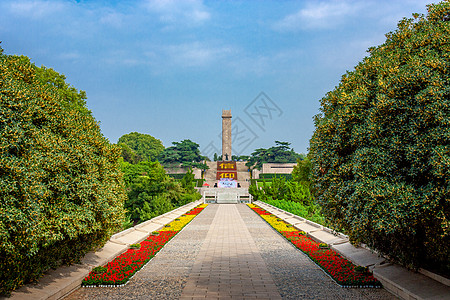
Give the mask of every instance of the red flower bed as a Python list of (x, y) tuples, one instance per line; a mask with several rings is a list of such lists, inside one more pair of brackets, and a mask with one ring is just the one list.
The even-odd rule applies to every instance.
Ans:
[[(296, 230), (298, 231), (281, 231), (280, 233), (287, 239), (308, 256), (340, 285), (350, 287), (380, 287), (381, 283), (369, 272), (355, 272), (355, 265), (343, 257), (332, 249), (319, 249), (319, 243), (306, 236), (304, 232)], [(266, 210), (256, 207), (251, 210), (253, 210), (260, 215), (271, 215)]]
[(205, 207), (198, 207), (194, 208), (188, 212), (184, 214), (187, 215), (196, 215), (200, 213), (204, 208)]
[(331, 249), (319, 249), (319, 243), (304, 235), (304, 233), (299, 231), (285, 231), (280, 233), (299, 249), (306, 254), (334, 279), (337, 283), (344, 286), (378, 287), (382, 285), (370, 272), (364, 272), (360, 273), (355, 271), (355, 266), (349, 261), (333, 250)]
[(258, 214), (261, 215), (271, 215), (271, 213), (266, 211), (266, 210), (263, 209), (258, 207), (250, 208), (253, 210)]
[[(114, 286), (123, 285), (153, 257), (172, 237), (176, 235), (179, 231), (170, 231), (160, 230), (158, 235), (150, 235), (147, 239), (140, 243), (140, 249), (129, 249), (104, 266), (107, 270), (103, 273), (99, 274), (93, 271), (82, 281), (82, 286)], [(196, 207), (185, 215), (197, 215), (204, 209), (204, 204), (199, 207)]]
[(106, 265), (104, 266), (109, 270), (102, 274), (97, 274), (92, 272), (82, 281), (82, 286), (117, 285), (123, 285), (133, 275), (145, 265), (172, 237), (179, 232), (174, 231), (161, 231), (158, 236), (149, 236), (145, 241), (141, 242), (141, 246), (140, 249), (129, 249), (125, 252), (117, 257)]

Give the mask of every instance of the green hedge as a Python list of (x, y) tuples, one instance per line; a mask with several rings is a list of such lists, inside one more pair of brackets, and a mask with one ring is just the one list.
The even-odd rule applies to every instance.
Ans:
[(260, 179), (271, 179), (276, 177), (279, 178), (283, 177), (284, 178), (287, 180), (293, 179), (292, 178), (292, 174), (282, 174), (268, 173), (264, 173), (266, 174), (261, 174), (259, 175)]
[(321, 100), (321, 114), (315, 117), (315, 129), (310, 146), (310, 155), (313, 168), (315, 195), (328, 219), (339, 228), (344, 228), (354, 242), (362, 242), (410, 268), (427, 268), (450, 276), (450, 88), (450, 2), (428, 5), (428, 16), (415, 14), (413, 18), (400, 21), (397, 30), (386, 35), (387, 39), (381, 46), (371, 48), (367, 57), (351, 71), (344, 75), (338, 87)]
[(186, 174), (167, 174), (168, 176), (177, 180), (181, 180), (185, 175)]
[(322, 214), (318, 211), (317, 207), (306, 206), (301, 203), (292, 201), (283, 200), (275, 199), (277, 200), (271, 199), (260, 200), (276, 207), (304, 218), (322, 225), (325, 225), (325, 220)]
[(62, 264), (68, 264), (76, 262), (88, 251), (102, 244), (123, 222), (123, 205), (125, 194), (122, 178), (118, 163), (120, 150), (111, 144), (102, 136), (98, 123), (91, 115), (71, 104), (69, 99), (64, 98), (57, 88), (38, 80), (36, 73), (37, 68), (29, 62), (29, 58), (3, 55), (0, 50), (0, 192), (0, 294), (5, 295), (25, 283), (35, 281), (45, 272)]

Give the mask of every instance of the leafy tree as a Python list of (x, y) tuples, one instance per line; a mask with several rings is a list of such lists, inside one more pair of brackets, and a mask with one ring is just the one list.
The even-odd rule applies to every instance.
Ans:
[(238, 156), (236, 155), (232, 155), (232, 160), (235, 161), (247, 161), (250, 157), (251, 156), (243, 155)]
[(41, 68), (36, 68), (36, 76), (39, 81), (43, 83), (51, 86), (55, 88), (57, 92), (64, 101), (62, 102), (66, 105), (77, 110), (82, 113), (88, 115), (92, 115), (91, 111), (86, 107), (86, 101), (87, 97), (85, 91), (78, 91), (77, 89), (65, 82), (66, 76), (57, 72), (51, 68), (47, 68), (44, 66), (39, 67)]
[(172, 142), (173, 146), (167, 148), (159, 155), (158, 160), (165, 166), (169, 166), (180, 165), (183, 167), (196, 167), (202, 169), (208, 169), (207, 165), (201, 162), (206, 158), (200, 154), (199, 145), (191, 140), (187, 139), (180, 142)]
[(352, 71), (343, 76), (338, 87), (321, 100), (321, 113), (315, 117), (315, 131), (311, 140), (310, 151), (316, 196), (326, 215), (338, 228), (345, 228), (353, 241), (363, 242), (406, 266), (431, 268), (450, 276), (450, 185), (450, 1), (428, 5), (428, 15), (413, 14), (413, 18), (400, 20), (397, 30), (387, 34), (385, 44), (368, 49), (370, 54)]
[(122, 155), (124, 158), (124, 160), (132, 163), (136, 163), (140, 161), (144, 161), (149, 160), (154, 161), (160, 154), (164, 149), (164, 147), (161, 141), (148, 134), (144, 134), (136, 132), (131, 132), (133, 133), (126, 134), (120, 137), (118, 141), (119, 146), (121, 146), (122, 150)]
[(279, 208), (283, 209), (288, 206), (301, 207), (302, 213), (298, 215), (314, 221), (318, 221), (322, 224), (324, 224), (324, 220), (319, 208), (316, 204), (313, 197), (312, 197), (308, 186), (294, 180), (287, 180), (283, 177), (274, 177), (272, 180), (270, 186), (264, 179), (262, 188), (259, 188), (255, 185), (250, 185), (249, 192), (253, 196), (255, 200), (263, 201), (271, 204), (283, 202), (285, 205)]
[(123, 143), (118, 143), (118, 145), (121, 149), (121, 154), (124, 161), (134, 164), (136, 164), (143, 160), (141, 158), (133, 149), (131, 149), (127, 144)]
[(180, 181), (181, 186), (187, 191), (191, 193), (195, 191), (195, 186), (196, 184), (195, 177), (191, 168), (186, 172), (186, 173), (182, 179)]
[(125, 208), (129, 217), (136, 223), (144, 221), (169, 211), (174, 208), (196, 200), (200, 199), (201, 195), (193, 188), (189, 182), (190, 178), (189, 172), (185, 175), (186, 179), (180, 183), (175, 181), (166, 174), (164, 168), (156, 161), (144, 161), (134, 164), (123, 161), (121, 167), (124, 174), (124, 179), (127, 189), (128, 199), (125, 203)]
[(149, 196), (145, 193), (143, 193), (138, 196), (142, 197), (143, 207), (140, 209), (138, 209), (139, 213), (139, 216), (142, 221), (148, 220), (155, 217), (160, 215), (165, 212), (171, 211), (175, 208), (166, 194), (159, 194), (155, 196)]
[[(126, 197), (121, 173), (118, 167), (119, 149), (113, 145), (102, 135), (98, 124), (81, 101), (74, 104), (71, 92), (78, 94), (75, 90), (65, 90), (69, 85), (62, 83), (56, 86), (41, 80), (41, 70), (33, 65), (27, 57), (0, 55), (0, 199), (0, 294), (5, 294), (23, 284), (37, 279), (46, 271), (63, 263), (75, 263), (88, 251), (101, 245), (116, 230), (122, 225), (124, 216), (123, 203)], [(55, 72), (54, 77), (63, 78)]]
[(289, 147), (291, 143), (285, 142), (275, 141), (276, 146), (271, 147), (267, 149), (261, 148), (255, 150), (248, 159), (246, 164), (249, 168), (253, 167), (257, 169), (261, 169), (264, 163), (293, 163), (302, 156)]
[(292, 178), (296, 181), (305, 183), (309, 183), (311, 179), (311, 162), (309, 158), (306, 158), (302, 160), (301, 159), (297, 159), (297, 164), (293, 169), (292, 174)]

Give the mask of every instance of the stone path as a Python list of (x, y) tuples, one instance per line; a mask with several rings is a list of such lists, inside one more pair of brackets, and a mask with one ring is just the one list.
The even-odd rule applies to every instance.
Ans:
[(383, 289), (348, 289), (339, 287), (322, 271), (304, 255), (290, 244), (244, 204), (225, 204), (221, 205), (210, 205), (163, 248), (126, 286), (117, 288), (80, 288), (65, 299), (229, 299), (396, 299)]
[(282, 299), (262, 258), (257, 247), (237, 209), (237, 205), (218, 205), (217, 212), (212, 224), (191, 272), (181, 297), (182, 300), (204, 298), (213, 299)]

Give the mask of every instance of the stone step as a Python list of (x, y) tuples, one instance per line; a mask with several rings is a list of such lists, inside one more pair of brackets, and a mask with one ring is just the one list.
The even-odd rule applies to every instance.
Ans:
[(220, 200), (217, 200), (217, 203), (220, 204), (237, 204), (238, 202), (237, 200), (229, 199), (224, 199)]

